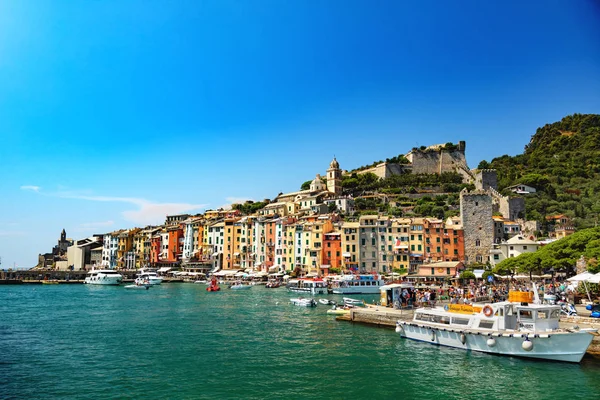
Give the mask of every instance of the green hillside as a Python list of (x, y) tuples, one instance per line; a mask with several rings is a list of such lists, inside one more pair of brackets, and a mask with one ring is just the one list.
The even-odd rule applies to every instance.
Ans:
[(500, 190), (515, 184), (525, 184), (535, 187), (539, 192), (525, 196), (527, 215), (527, 219), (544, 222), (547, 215), (564, 214), (572, 218), (577, 229), (595, 226), (600, 215), (600, 115), (592, 114), (574, 114), (554, 123), (538, 128), (523, 154), (512, 157), (506, 155), (494, 159), (490, 162), (482, 161), (477, 168), (492, 168), (498, 171), (498, 185)]

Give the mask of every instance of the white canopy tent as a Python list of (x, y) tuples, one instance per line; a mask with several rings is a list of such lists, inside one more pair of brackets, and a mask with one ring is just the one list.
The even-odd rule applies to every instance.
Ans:
[(590, 283), (594, 283), (596, 284), (600, 283), (600, 273), (597, 273), (588, 278), (586, 281)]
[(588, 272), (584, 272), (580, 274), (579, 274), (567, 279), (567, 281), (573, 282), (577, 282), (586, 281), (594, 275)]

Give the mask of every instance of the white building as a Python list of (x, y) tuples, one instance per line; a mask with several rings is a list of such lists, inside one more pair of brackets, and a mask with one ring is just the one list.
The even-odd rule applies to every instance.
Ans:
[(540, 245), (536, 242), (519, 235), (517, 235), (502, 243), (493, 245), (493, 247), (490, 251), (490, 262), (493, 267), (506, 258), (516, 257), (524, 253), (536, 252)]

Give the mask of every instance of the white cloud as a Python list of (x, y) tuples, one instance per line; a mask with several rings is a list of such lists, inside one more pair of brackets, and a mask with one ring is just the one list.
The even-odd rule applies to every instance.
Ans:
[(22, 190), (27, 190), (36, 192), (40, 193), (39, 192), (41, 188), (38, 186), (30, 185), (24, 185), (19, 188)]
[[(128, 203), (138, 207), (134, 210), (126, 210), (121, 213), (125, 220), (141, 225), (158, 224), (163, 223), (167, 215), (180, 214), (195, 211), (199, 211), (206, 208), (207, 204), (171, 203), (157, 203), (144, 199), (138, 198), (122, 197), (102, 196), (84, 195), (74, 192), (59, 192), (51, 194), (41, 193), (38, 188), (36, 192), (47, 196), (101, 202), (117, 202)], [(93, 225), (90, 223), (89, 229), (99, 226), (108, 226), (108, 225)], [(104, 222), (104, 224), (110, 222), (112, 225), (112, 221)]]
[(0, 230), (0, 236), (22, 236), (26, 235), (26, 232), (22, 231), (6, 231)]

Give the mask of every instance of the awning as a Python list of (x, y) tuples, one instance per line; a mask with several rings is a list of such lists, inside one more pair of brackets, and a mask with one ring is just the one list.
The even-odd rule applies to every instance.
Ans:
[(166, 272), (171, 270), (171, 267), (162, 267), (158, 269), (158, 272)]
[(322, 265), (319, 267), (322, 269), (329, 269), (330, 267), (330, 265), (324, 265), (326, 264)]
[(411, 253), (410, 256), (413, 257), (421, 257), (424, 255), (416, 253)]
[(241, 253), (238, 252), (234, 253), (234, 256), (239, 256), (240, 254)]
[(278, 266), (272, 266), (271, 268), (270, 266), (268, 272), (271, 273), (276, 272), (280, 269), (279, 268)]
[(482, 278), (484, 271), (485, 270), (475, 269), (477, 270), (473, 270), (473, 274), (476, 276), (474, 277), (479, 279)]
[(347, 252), (345, 252), (341, 254), (343, 255), (341, 256), (346, 257), (351, 257), (351, 253)]
[(221, 268), (217, 267), (215, 268), (211, 271), (210, 272), (210, 273), (214, 273), (213, 274), (219, 271), (219, 269)]
[(215, 273), (214, 275), (217, 276), (229, 276), (234, 275), (239, 271), (237, 270), (222, 270), (220, 271)]
[(567, 280), (571, 282), (575, 282), (586, 281), (594, 275), (588, 272), (584, 272), (580, 274), (579, 274), (567, 279)]
[(591, 276), (591, 277), (587, 279), (587, 282), (592, 283), (596, 283), (596, 284), (600, 283), (600, 273), (598, 273)]

